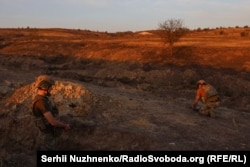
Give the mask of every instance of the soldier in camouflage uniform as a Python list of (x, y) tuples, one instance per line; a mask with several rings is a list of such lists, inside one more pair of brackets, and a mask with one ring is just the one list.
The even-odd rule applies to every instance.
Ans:
[(43, 144), (40, 149), (45, 150), (55, 150), (56, 148), (56, 138), (61, 130), (68, 130), (70, 129), (70, 125), (61, 121), (57, 119), (58, 113), (58, 111), (56, 107), (52, 105), (51, 101), (49, 99), (50, 93), (52, 89), (53, 84), (54, 84), (52, 80), (47, 79), (43, 79), (38, 83), (37, 88), (38, 88), (37, 93), (33, 101), (32, 109), (34, 117), (35, 117), (35, 123), (36, 125), (39, 129), (39, 137)]
[[(214, 109), (218, 107), (219, 105), (219, 98), (218, 93), (214, 87), (212, 85), (208, 84), (203, 80), (199, 80), (197, 83), (197, 87), (196, 96), (193, 105), (193, 110), (198, 111), (200, 114), (205, 115), (212, 117), (214, 117), (215, 116)], [(198, 103), (200, 102), (202, 103), (201, 107), (198, 107)]]

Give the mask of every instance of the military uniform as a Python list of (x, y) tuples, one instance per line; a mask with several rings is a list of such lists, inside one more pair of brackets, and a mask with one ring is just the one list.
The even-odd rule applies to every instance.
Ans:
[(197, 82), (199, 83), (197, 84), (203, 84), (203, 86), (202, 87), (198, 87), (196, 94), (196, 97), (200, 97), (199, 98), (202, 103), (202, 105), (200, 109), (198, 110), (200, 114), (205, 115), (212, 117), (214, 117), (214, 109), (218, 107), (219, 105), (219, 97), (218, 93), (215, 88), (211, 85), (210, 84), (206, 84), (205, 81), (201, 80)]
[(47, 96), (36, 95), (33, 102), (33, 106), (32, 108), (35, 121), (35, 125), (39, 128), (39, 140), (43, 143), (40, 143), (41, 147), (40, 149), (47, 150), (55, 150), (56, 148), (56, 137), (57, 137), (61, 134), (62, 130), (61, 128), (54, 127), (47, 121), (43, 115), (46, 112), (51, 112), (54, 117), (57, 117), (58, 115), (58, 111), (56, 107), (52, 105), (52, 104)]

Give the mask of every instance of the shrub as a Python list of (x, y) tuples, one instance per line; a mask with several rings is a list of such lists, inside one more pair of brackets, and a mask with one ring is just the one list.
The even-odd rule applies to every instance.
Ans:
[(222, 30), (218, 33), (221, 35), (224, 35), (225, 34), (224, 30)]
[(158, 31), (158, 35), (163, 39), (164, 43), (168, 43), (170, 48), (170, 54), (172, 57), (173, 53), (173, 47), (174, 43), (178, 42), (180, 39), (182, 37), (187, 34), (188, 30), (183, 24), (183, 20), (181, 19), (168, 19), (161, 23), (159, 23)]
[(249, 33), (248, 31), (243, 31), (240, 33), (241, 37), (248, 37)]

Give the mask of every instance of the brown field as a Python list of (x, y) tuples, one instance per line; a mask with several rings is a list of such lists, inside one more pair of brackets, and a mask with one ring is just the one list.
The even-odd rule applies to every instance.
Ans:
[[(0, 132), (1, 136), (0, 149), (0, 165), (16, 166), (19, 161), (19, 166), (28, 166), (35, 163), (34, 158), (35, 147), (30, 143), (35, 142), (36, 129), (33, 128), (31, 118), (27, 116), (30, 112), (30, 103), (35, 90), (32, 84), (37, 76), (44, 74), (51, 75), (57, 82), (53, 99), (61, 111), (61, 119), (69, 121), (72, 125), (72, 130), (62, 135), (59, 139), (59, 149), (68, 150), (163, 150), (171, 151), (176, 150), (250, 150), (250, 144), (250, 111), (250, 35), (241, 35), (250, 32), (250, 28), (231, 28), (208, 30), (192, 31), (174, 45), (173, 56), (169, 56), (169, 49), (155, 33), (155, 31), (110, 33), (104, 32), (94, 32), (86, 30), (52, 29), (33, 29), (0, 29), (0, 102), (3, 107), (0, 112), (1, 125)], [(195, 82), (200, 79), (204, 79), (216, 87), (222, 99), (221, 105), (216, 111), (216, 118), (211, 118), (199, 115), (190, 109), (195, 93)], [(70, 103), (76, 104), (77, 108), (69, 108)]]

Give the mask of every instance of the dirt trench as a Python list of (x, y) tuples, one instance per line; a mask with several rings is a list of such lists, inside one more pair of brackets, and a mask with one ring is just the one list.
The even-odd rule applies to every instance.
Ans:
[[(56, 88), (53, 93), (52, 99), (60, 109), (61, 119), (70, 122), (72, 130), (63, 134), (58, 140), (58, 147), (62, 150), (249, 150), (249, 118), (250, 114), (249, 97), (249, 76), (247, 72), (227, 69), (212, 69), (208, 67), (192, 66), (178, 66), (170, 64), (165, 65), (112, 62), (100, 60), (68, 59), (55, 63), (56, 58), (49, 60), (33, 58), (6, 56), (1, 55), (1, 61), (1, 85), (0, 89), (1, 97), (1, 105), (5, 107), (0, 111), (1, 127), (0, 158), (2, 164), (10, 166), (34, 164), (34, 153), (36, 149), (36, 142), (37, 130), (34, 126), (30, 112), (31, 100), (35, 93), (34, 81), (36, 77), (42, 74), (48, 74), (56, 80)], [(190, 109), (195, 94), (195, 81), (201, 77), (216, 86), (221, 95), (222, 101), (221, 106), (217, 109), (215, 118), (210, 118), (199, 115)]]

